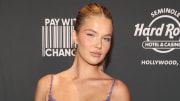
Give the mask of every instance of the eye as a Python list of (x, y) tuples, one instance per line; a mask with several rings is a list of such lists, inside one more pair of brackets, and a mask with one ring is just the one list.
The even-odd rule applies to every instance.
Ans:
[(85, 34), (90, 37), (94, 37), (94, 34), (89, 33)]
[(108, 42), (112, 41), (111, 40), (111, 38), (109, 37), (105, 37), (102, 39)]

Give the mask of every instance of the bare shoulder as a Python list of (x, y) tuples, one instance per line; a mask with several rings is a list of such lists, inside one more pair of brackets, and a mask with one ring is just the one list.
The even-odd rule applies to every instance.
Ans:
[(51, 74), (47, 74), (49, 75), (46, 75), (39, 79), (37, 86), (40, 87), (45, 87), (49, 86), (51, 78)]
[(116, 80), (116, 84), (115, 85), (117, 86), (115, 86), (118, 91), (123, 91), (121, 92), (128, 91), (128, 88), (126, 84), (120, 80)]
[(126, 84), (120, 80), (116, 80), (115, 86), (113, 90), (114, 90), (113, 93), (116, 100), (117, 101), (130, 101), (130, 93), (128, 88)]

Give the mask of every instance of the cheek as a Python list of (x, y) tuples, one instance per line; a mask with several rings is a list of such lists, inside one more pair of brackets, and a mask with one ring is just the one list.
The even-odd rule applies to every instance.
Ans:
[(82, 37), (79, 38), (79, 42), (78, 43), (80, 46), (85, 48), (90, 46), (90, 42), (92, 42), (92, 41), (87, 39), (87, 38), (82, 36)]
[(107, 53), (110, 49), (110, 44), (106, 44), (105, 46), (104, 44), (104, 52)]

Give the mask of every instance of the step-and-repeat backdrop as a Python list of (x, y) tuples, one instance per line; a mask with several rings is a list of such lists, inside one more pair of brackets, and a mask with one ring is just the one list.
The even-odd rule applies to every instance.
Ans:
[(106, 72), (113, 77), (121, 80), (126, 83), (130, 91), (132, 101), (180, 101), (180, 54), (180, 0), (144, 0), (140, 1), (118, 0), (96, 0), (40, 0), (1, 0), (0, 3), (0, 101), (33, 101), (36, 85), (39, 78), (47, 74), (57, 73), (68, 68), (72, 63), (74, 52), (71, 50), (72, 46), (71, 30), (74, 28), (73, 24), (78, 10), (84, 5), (93, 2), (98, 2), (106, 6), (111, 11), (114, 22), (114, 33), (113, 48), (111, 54), (111, 56)]

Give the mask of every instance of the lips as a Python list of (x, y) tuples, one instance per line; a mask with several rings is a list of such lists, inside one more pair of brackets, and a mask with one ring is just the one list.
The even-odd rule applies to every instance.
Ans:
[(93, 57), (100, 57), (101, 55), (101, 53), (99, 52), (93, 51), (95, 52), (90, 52)]

